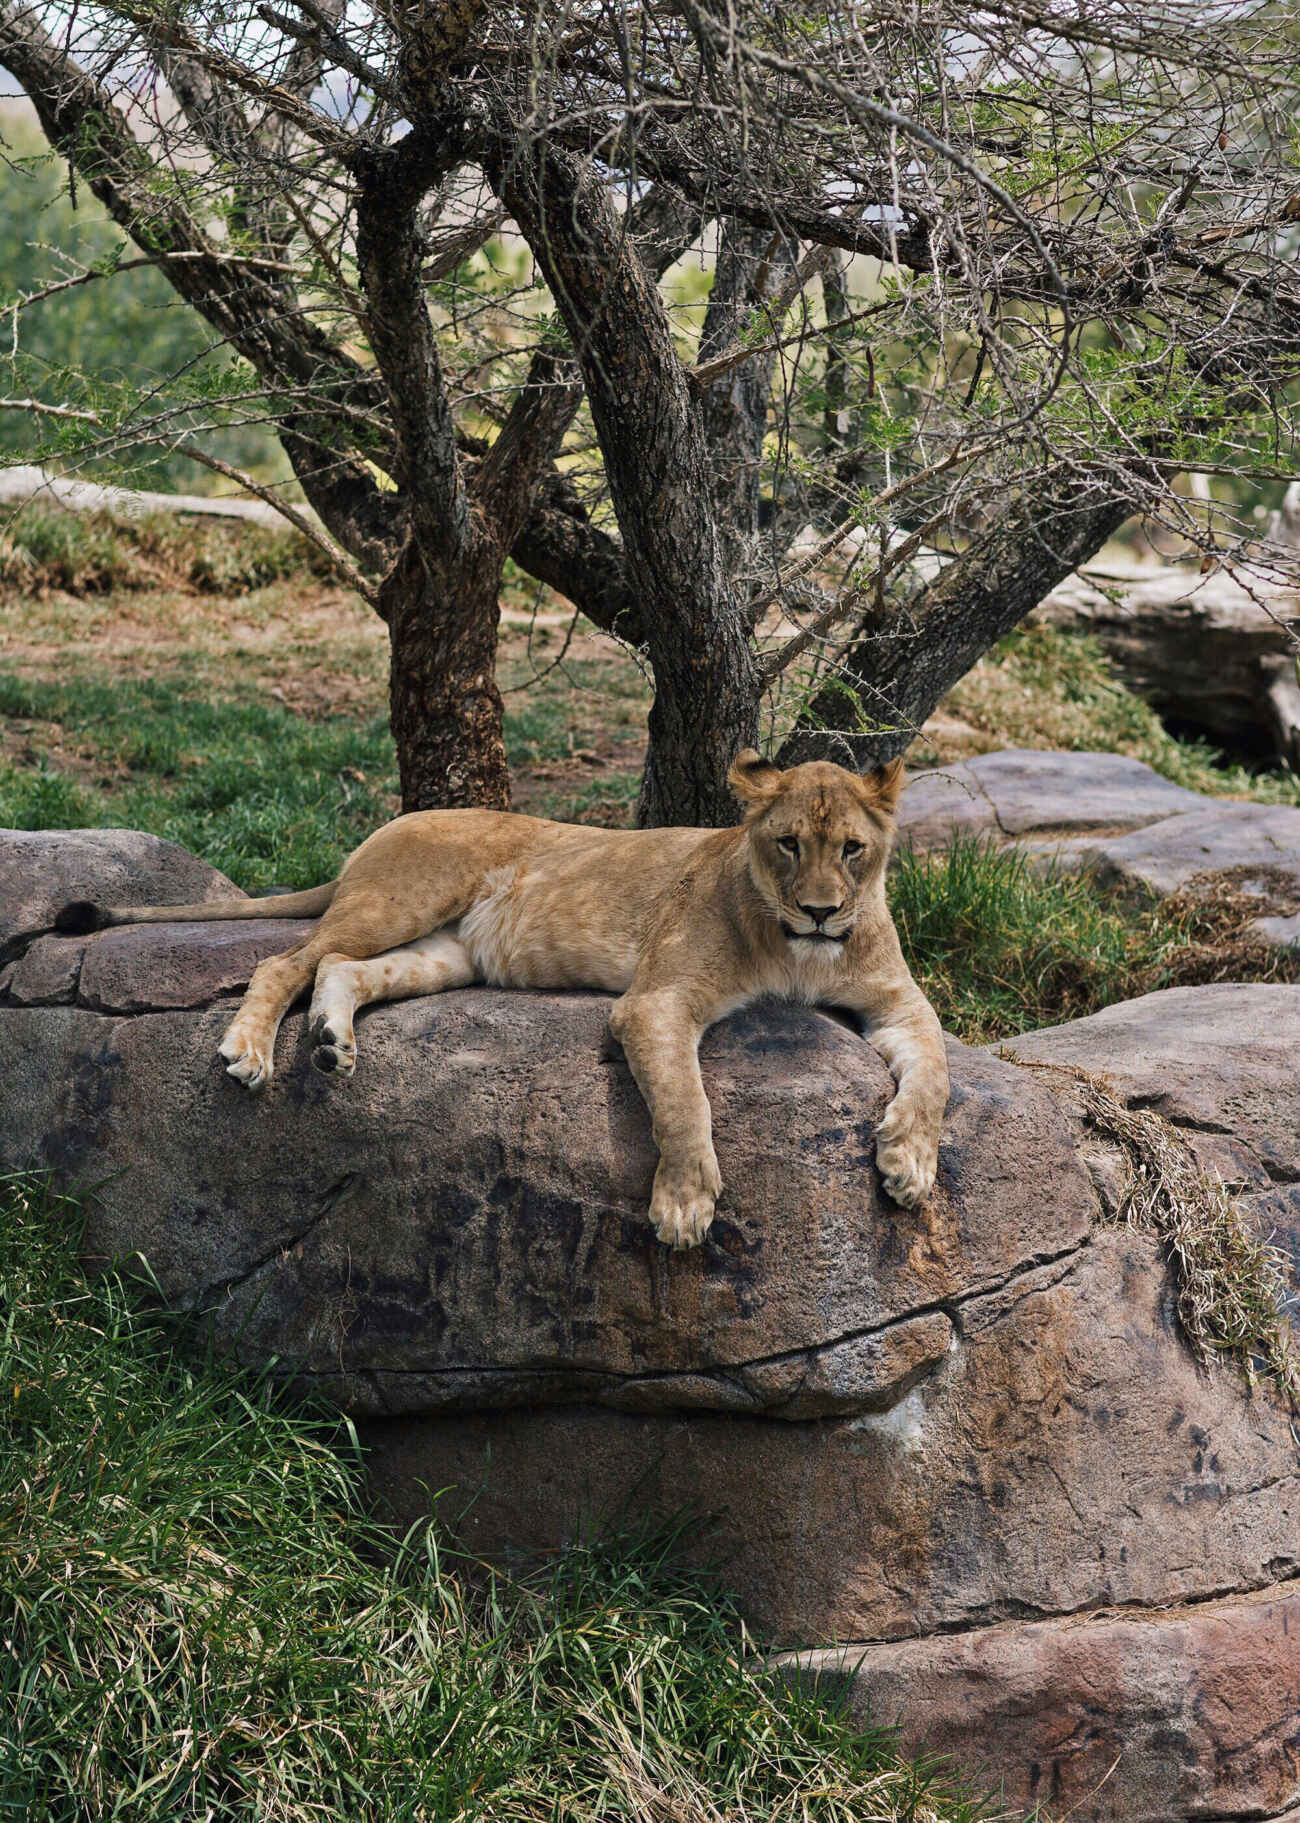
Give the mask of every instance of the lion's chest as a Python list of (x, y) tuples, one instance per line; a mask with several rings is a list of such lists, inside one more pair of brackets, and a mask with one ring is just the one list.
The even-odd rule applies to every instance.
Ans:
[(482, 980), (494, 985), (539, 988), (585, 987), (622, 994), (630, 985), (636, 968), (639, 938), (634, 919), (617, 902), (617, 896), (574, 892), (572, 882), (538, 877), (524, 869), (509, 867), (487, 874), (476, 900), (460, 920), (458, 934)]

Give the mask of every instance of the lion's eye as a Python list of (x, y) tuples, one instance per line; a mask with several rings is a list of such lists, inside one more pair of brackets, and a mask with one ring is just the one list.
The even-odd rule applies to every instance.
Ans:
[(797, 858), (799, 851), (799, 840), (791, 835), (778, 839), (778, 847), (787, 854)]
[(844, 860), (852, 860), (863, 852), (863, 844), (856, 841), (848, 841), (843, 845), (842, 856)]

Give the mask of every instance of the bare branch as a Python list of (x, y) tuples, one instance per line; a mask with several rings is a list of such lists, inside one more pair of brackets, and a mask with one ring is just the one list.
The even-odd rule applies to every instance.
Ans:
[(102, 423), (101, 415), (95, 412), (50, 404), (31, 398), (0, 398), (0, 409), (19, 410), (27, 413), (94, 424)]
[(169, 441), (167, 447), (234, 482), (246, 492), (268, 504), (302, 535), (327, 557), (340, 576), (370, 605), (375, 605), (378, 598), (378, 587), (361, 572), (342, 549), (320, 525), (245, 472), (217, 458), (189, 439)]

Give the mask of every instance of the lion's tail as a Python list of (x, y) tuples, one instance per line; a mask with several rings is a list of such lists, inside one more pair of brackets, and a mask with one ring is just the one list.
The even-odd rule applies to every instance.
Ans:
[(176, 905), (106, 907), (89, 900), (74, 901), (62, 907), (55, 917), (54, 929), (62, 934), (79, 935), (118, 925), (165, 922), (218, 921), (321, 916), (335, 897), (338, 880), (314, 888), (262, 898), (241, 898)]

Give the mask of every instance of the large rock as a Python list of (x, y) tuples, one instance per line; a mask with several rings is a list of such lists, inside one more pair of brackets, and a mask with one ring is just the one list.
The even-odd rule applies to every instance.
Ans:
[(1071, 576), (1045, 599), (1033, 618), (1051, 625), (1089, 633), (1096, 638), (1127, 685), (1155, 707), (1172, 724), (1207, 736), (1219, 744), (1267, 755), (1287, 766), (1300, 767), (1300, 686), (1295, 667), (1296, 589), (1240, 581), (1229, 567), (1207, 576), (1185, 567), (1141, 564)]
[(52, 929), (55, 912), (69, 902), (88, 899), (111, 904), (189, 903), (244, 895), (224, 875), (177, 845), (137, 831), (117, 828), (50, 832), (0, 830), (0, 964), (19, 953), (34, 935)]
[(922, 852), (945, 846), (955, 835), (996, 840), (1053, 832), (1139, 830), (1166, 818), (1202, 809), (1208, 800), (1163, 778), (1141, 762), (1112, 753), (1007, 749), (982, 755), (935, 770), (913, 774), (905, 787), (898, 818), (899, 840)]
[(1144, 886), (1164, 896), (1207, 873), (1233, 872), (1247, 890), (1253, 882), (1265, 897), (1279, 873), (1292, 892), (1300, 893), (1300, 808), (1220, 800), (1168, 818), (1134, 833), (1085, 837), (1054, 846), (1052, 851), (1062, 866), (1087, 866), (1106, 883)]
[[(218, 1332), (247, 1354), (290, 1360), (356, 1413), (431, 1412), (582, 1399), (632, 1410), (772, 1411), (799, 1418), (883, 1410), (946, 1359), (959, 1305), (1086, 1244), (1095, 1199), (1054, 1096), (1002, 1061), (954, 1046), (956, 1081), (942, 1154), (943, 1192), (923, 1221), (882, 1200), (873, 1166), (873, 1130), (892, 1091), (884, 1062), (844, 1025), (808, 1009), (752, 1009), (707, 1034), (701, 1051), (727, 1189), (707, 1247), (674, 1257), (653, 1240), (645, 1214), (654, 1159), (646, 1110), (624, 1063), (605, 1038), (607, 999), (473, 990), (373, 1010), (361, 1021), (358, 1077), (341, 1085), (310, 1069), (301, 1013), (281, 1030), (278, 1079), (255, 1098), (225, 1077), (214, 1051), (232, 1007), (118, 1017), (73, 1005), (11, 1007), (0, 1016), (0, 1052), (21, 1159), (106, 1184), (92, 1215), (87, 1244), (99, 1256), (141, 1251), (175, 1303), (212, 1309)], [(124, 1007), (148, 993), (159, 974), (137, 947), (138, 982), (117, 986)], [(1055, 1175), (1059, 1194), (1047, 1205), (1029, 1181), (1039, 1161)], [(82, 980), (96, 951), (123, 932), (88, 939)], [(284, 946), (270, 925), (262, 949)]]
[(8, 998), (18, 1005), (79, 1004), (105, 1013), (134, 1013), (206, 1006), (221, 995), (242, 991), (259, 959), (300, 941), (313, 927), (310, 921), (259, 919), (226, 924), (184, 923), (117, 927), (91, 937), (42, 936), (36, 939), (11, 969), (6, 984)]
[(1241, 1193), (1241, 1205), (1288, 1262), (1292, 1322), (1300, 1305), (1300, 985), (1224, 984), (1167, 990), (1106, 1008), (1088, 1018), (1018, 1037), (1005, 1050), (1039, 1062), (1074, 1065), (1102, 1076), (1125, 1100), (1154, 1109), (1186, 1134), (1206, 1169)]
[[(1195, 1368), (1179, 1334), (1165, 1265), (1152, 1238), (1105, 1225), (1106, 1160), (1052, 1080), (990, 1053), (951, 1046), (953, 1085), (936, 1192), (924, 1214), (903, 1213), (880, 1196), (871, 1133), (891, 1091), (884, 1063), (847, 1025), (805, 1008), (755, 1007), (710, 1032), (701, 1051), (726, 1191), (707, 1245), (677, 1256), (657, 1244), (644, 1216), (654, 1159), (645, 1107), (606, 1032), (604, 999), (470, 990), (371, 1010), (361, 1020), (358, 1076), (340, 1084), (310, 1070), (301, 1011), (285, 1021), (275, 1083), (255, 1098), (226, 1078), (214, 1056), (238, 976), (301, 928), (270, 921), (227, 928), (156, 926), (28, 942), (0, 993), (4, 1152), (97, 1186), (87, 1244), (95, 1258), (143, 1251), (169, 1299), (200, 1311), (224, 1347), (297, 1370), (362, 1421), (379, 1492), (396, 1518), (414, 1517), (438, 1488), (472, 1547), (492, 1556), (559, 1545), (601, 1516), (691, 1511), (690, 1549), (723, 1561), (759, 1639), (793, 1650), (856, 1643), (855, 1695), (992, 1766), (1016, 1803), (1060, 1791), (1079, 1817), (1274, 1815), (1300, 1798), (1285, 1727), (1269, 1719), (1298, 1681), (1300, 1630), (1263, 1621), (1300, 1573), (1300, 1476), (1287, 1412), (1274, 1395)], [(1294, 1242), (1300, 989), (1182, 990), (1016, 1043), (1027, 1054), (1109, 1069), (1125, 1094), (1159, 1104), (1223, 1157)], [(1200, 1654), (1197, 1617), (1223, 1606), (1213, 1665), (1151, 1680), (1145, 1709), (1131, 1702), (1139, 1663), (1169, 1640)], [(1214, 1707), (1234, 1679), (1267, 1685), (1262, 1733)], [(944, 1706), (971, 1661), (989, 1671), (962, 1728)], [(1094, 1793), (1094, 1739), (1131, 1757)], [(1163, 1813), (1147, 1800), (1162, 1765), (1170, 1797)], [(1094, 1689), (1088, 1724), (1060, 1723)], [(1172, 1605), (1192, 1618), (1175, 1636), (1161, 1613)]]
[(859, 1721), (898, 1721), (905, 1752), (950, 1755), (967, 1767), (1018, 1768), (1006, 1794), (1016, 1803), (1044, 1805), (1053, 1816), (1105, 1817), (1119, 1823), (1167, 1823), (1167, 1819), (1291, 1819), (1300, 1773), (1300, 1581), (1256, 1593), (1145, 1614), (1105, 1611), (1068, 1620), (1007, 1625), (865, 1648), (844, 1648), (792, 1655), (781, 1663), (786, 1676), (837, 1688)]

